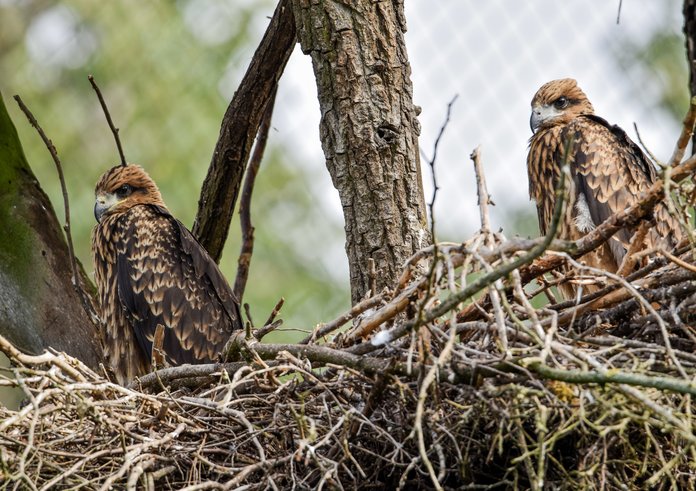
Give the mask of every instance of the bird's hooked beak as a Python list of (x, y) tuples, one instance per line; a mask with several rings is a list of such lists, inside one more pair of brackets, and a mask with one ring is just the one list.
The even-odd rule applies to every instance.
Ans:
[(532, 133), (535, 133), (537, 129), (541, 122), (541, 115), (540, 111), (536, 110), (533, 107), (532, 112), (530, 118), (530, 126)]
[(551, 105), (533, 105), (530, 120), (530, 126), (533, 133), (535, 133), (542, 124), (555, 118), (562, 115), (562, 111), (555, 108)]
[(104, 194), (97, 194), (94, 207), (94, 215), (97, 222), (100, 222), (101, 218), (112, 206), (118, 202), (117, 197), (113, 194), (106, 193)]

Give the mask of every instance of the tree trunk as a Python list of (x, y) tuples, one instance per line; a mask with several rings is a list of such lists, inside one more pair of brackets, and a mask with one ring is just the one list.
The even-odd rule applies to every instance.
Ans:
[[(0, 94), (0, 221), (2, 228), (0, 239), (0, 334), (6, 337), (20, 350), (31, 353), (39, 353), (50, 346), (59, 351), (64, 351), (96, 369), (102, 360), (102, 355), (97, 328), (85, 311), (71, 281), (72, 274), (66, 241), (50, 201), (39, 185), (27, 162), (16, 131)], [(94, 289), (78, 262), (81, 282), (93, 296)]]
[[(689, 73), (689, 88), (691, 97), (696, 96), (696, 0), (684, 0), (683, 6), (684, 28), (687, 61)], [(692, 153), (696, 153), (696, 133), (692, 138)]]
[(420, 129), (412, 96), (412, 87), (404, 37), (406, 27), (402, 0), (385, 1), (327, 0), (292, 0), (298, 36), (303, 52), (312, 58), (321, 112), (320, 133), (328, 170), (339, 193), (345, 219), (346, 247), (349, 263), (353, 305), (370, 291), (369, 258), (375, 261), (377, 290), (393, 285), (405, 260), (429, 241), (417, 141)]

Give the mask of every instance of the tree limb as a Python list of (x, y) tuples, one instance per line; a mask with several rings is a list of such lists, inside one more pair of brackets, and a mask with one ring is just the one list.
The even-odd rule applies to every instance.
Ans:
[(199, 196), (198, 210), (192, 229), (193, 233), (215, 261), (220, 261), (246, 165), (265, 110), (281, 76), (295, 44), (295, 26), (289, 0), (281, 0), (241, 82), (226, 111), (211, 162)]
[(248, 277), (254, 242), (254, 228), (251, 221), (251, 199), (256, 177), (263, 157), (269, 133), (277, 89), (277, 85), (273, 90), (265, 110), (258, 133), (252, 156), (248, 165), (245, 175), (239, 209), (242, 238), (242, 244), (238, 262), (238, 268), (233, 290), (236, 300), (241, 303), (242, 301)]
[(577, 370), (556, 369), (536, 361), (526, 366), (526, 368), (546, 379), (562, 381), (577, 384), (601, 384), (614, 383), (642, 387), (654, 388), (678, 393), (696, 395), (696, 385), (689, 381), (672, 377), (654, 376), (642, 374), (622, 372), (617, 370), (609, 370), (605, 373)]

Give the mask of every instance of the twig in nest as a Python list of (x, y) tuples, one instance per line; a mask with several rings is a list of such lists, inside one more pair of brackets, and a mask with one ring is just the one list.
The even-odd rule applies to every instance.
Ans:
[(248, 322), (251, 328), (255, 327), (254, 326), (254, 323), (251, 315), (250, 308), (250, 307), (248, 303), (244, 303), (243, 306)]
[(164, 339), (164, 331), (165, 327), (161, 324), (157, 324), (153, 340), (151, 354), (152, 365), (155, 370), (161, 368), (165, 367), (165, 360), (163, 347)]
[(488, 212), (488, 205), (492, 203), (486, 184), (485, 175), (482, 168), (481, 161), (481, 149), (478, 145), (471, 154), (470, 157), (473, 162), (477, 185), (478, 200), (482, 233), (491, 233), (489, 210)]
[[(495, 247), (495, 240), (491, 230), (489, 210), (488, 206), (491, 202), (486, 183), (481, 161), (481, 152), (480, 146), (475, 148), (470, 157), (473, 162), (477, 185), (478, 204), (480, 213), (481, 227), (481, 232), (485, 238), (486, 246)], [(499, 290), (503, 290), (502, 279), (494, 281), (493, 287), (489, 289), (489, 295), (495, 316), (497, 326), (498, 338), (501, 344), (501, 349), (506, 357), (508, 354), (508, 342), (503, 310), (502, 310)], [(490, 270), (492, 269), (489, 264), (485, 266)]]
[(119, 128), (116, 128), (113, 122), (107, 106), (102, 94), (92, 75), (89, 75), (88, 78), (92, 86), (96, 93), (106, 118), (115, 140), (120, 158), (120, 162), (122, 166), (126, 166), (127, 162), (124, 154), (119, 135)]
[(265, 336), (279, 327), (283, 323), (282, 319), (275, 320), (275, 319), (283, 305), (285, 300), (282, 296), (277, 303), (266, 321), (261, 328), (258, 329), (253, 332), (254, 337), (259, 341)]
[(451, 312), (450, 327), (449, 334), (445, 346), (433, 365), (428, 370), (423, 380), (419, 391), (413, 431), (417, 438), (419, 452), (434, 485), (437, 490), (442, 490), (442, 487), (427, 454), (423, 425), (423, 421), (425, 413), (425, 404), (430, 385), (436, 380), (441, 368), (451, 359), (454, 343), (457, 338), (456, 331), (456, 314)]
[(450, 120), (452, 106), (459, 95), (455, 95), (448, 104), (445, 119), (434, 142), (432, 158), (428, 161), (431, 171), (433, 190), (432, 197), (429, 206), (431, 222), (431, 236), (433, 251), (433, 257), (427, 277), (427, 285), (426, 292), (422, 300), (418, 306), (415, 329), (420, 325), (425, 307), (432, 297), (431, 292), (435, 280), (436, 270), (438, 262), (438, 246), (436, 238), (435, 219), (434, 208), (439, 188), (435, 168), (439, 145)]
[(242, 301), (247, 282), (254, 244), (254, 228), (252, 224), (250, 211), (252, 194), (255, 182), (265, 150), (270, 128), (277, 90), (277, 84), (273, 90), (267, 103), (259, 128), (255, 145), (246, 172), (243, 184), (239, 210), (242, 239), (242, 244), (238, 260), (238, 268), (233, 291), (238, 302)]
[(183, 379), (194, 379), (203, 381), (213, 379), (223, 370), (231, 374), (247, 366), (245, 362), (230, 362), (228, 363), (214, 363), (191, 365), (187, 364), (173, 367), (161, 368), (153, 372), (146, 374), (130, 383), (128, 388), (133, 390), (154, 389), (159, 389), (162, 384), (170, 384)]
[(677, 393), (696, 395), (696, 387), (687, 380), (679, 379), (674, 377), (654, 376), (620, 371), (615, 369), (601, 373), (597, 372), (576, 370), (556, 369), (536, 361), (529, 364), (526, 368), (544, 378), (578, 384), (598, 384), (602, 385), (612, 383), (670, 391)]
[(376, 267), (374, 259), (370, 257), (367, 261), (368, 261), (368, 266), (369, 288), (369, 292), (370, 298), (376, 294), (377, 284), (377, 278)]
[(369, 309), (378, 305), (384, 300), (384, 295), (381, 294), (376, 296), (368, 298), (355, 305), (346, 313), (340, 316), (334, 320), (325, 324), (319, 324), (310, 335), (301, 340), (298, 344), (308, 344), (316, 340), (325, 336), (338, 329), (352, 319), (363, 313)]
[(281, 297), (274, 307), (268, 318), (264, 324), (264, 326), (269, 325), (274, 322), (275, 319), (279, 313), (284, 304), (285, 300), (284, 297)]
[(283, 324), (283, 319), (278, 319), (266, 324), (262, 327), (254, 331), (253, 334), (256, 339), (260, 341), (267, 335), (275, 330)]
[(642, 221), (632, 238), (628, 248), (620, 266), (616, 274), (620, 276), (624, 277), (632, 271), (638, 260), (636, 253), (643, 249), (645, 245), (645, 239), (649, 230), (650, 225), (650, 221)]
[(688, 379), (688, 377), (672, 348), (666, 324), (662, 318), (648, 300), (632, 285), (624, 279), (615, 274), (579, 264), (573, 259), (568, 260), (575, 268), (588, 270), (599, 276), (603, 275), (620, 283), (626, 291), (628, 291), (645, 310), (650, 313), (657, 323), (660, 329), (662, 336), (666, 354), (673, 363), (683, 378)]
[(671, 253), (664, 249), (659, 249), (658, 252), (670, 261), (675, 264), (683, 268), (692, 272), (696, 272), (696, 266), (695, 266), (684, 261), (675, 255), (671, 254)]
[(61, 163), (54, 145), (45, 133), (33, 114), (23, 102), (19, 95), (15, 95), (14, 98), (32, 126), (36, 129), (53, 159), (58, 175), (63, 198), (65, 219), (64, 229), (66, 236), (67, 243), (72, 276), (71, 280), (75, 290), (82, 302), (83, 308), (91, 319), (97, 319), (98, 317), (94, 309), (91, 298), (84, 290), (78, 274), (77, 262), (71, 233), (69, 200), (67, 188)]
[(434, 207), (439, 187), (436, 176), (435, 167), (439, 145), (446, 129), (450, 121), (451, 111), (453, 105), (458, 97), (457, 93), (449, 102), (447, 106), (446, 116), (445, 120), (441, 126), (438, 134), (434, 142), (432, 158), (427, 161), (431, 169), (433, 192), (431, 201), (429, 204), (431, 219), (431, 238), (434, 245), (436, 244), (435, 231), (435, 226)]

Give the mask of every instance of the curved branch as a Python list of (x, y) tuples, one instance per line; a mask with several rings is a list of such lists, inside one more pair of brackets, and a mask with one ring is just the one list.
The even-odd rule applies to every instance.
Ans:
[(295, 24), (289, 0), (281, 0), (241, 82), (228, 107), (222, 122), (220, 133), (199, 199), (198, 210), (192, 229), (194, 235), (217, 263), (220, 260), (248, 159), (265, 110), (281, 76), (295, 44)]
[(238, 262), (238, 268), (233, 290), (236, 301), (242, 303), (248, 277), (254, 242), (254, 228), (251, 221), (251, 200), (256, 177), (263, 157), (269, 133), (277, 89), (277, 85), (273, 90), (265, 110), (252, 155), (245, 176), (239, 210), (242, 239), (242, 244)]

